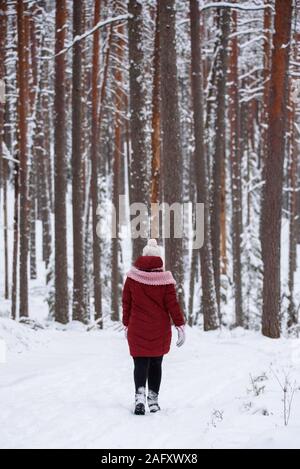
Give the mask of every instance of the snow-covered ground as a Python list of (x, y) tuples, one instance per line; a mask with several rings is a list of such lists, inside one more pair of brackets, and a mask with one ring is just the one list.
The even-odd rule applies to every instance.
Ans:
[[(74, 325), (63, 331), (51, 329), (32, 331), (27, 326), (13, 325), (9, 319), (0, 319), (0, 333), (9, 343), (8, 362), (0, 366), (0, 448), (251, 448), (300, 448), (300, 339), (272, 341), (254, 333), (240, 330), (229, 332), (203, 333), (196, 329), (187, 329), (187, 343), (180, 349), (175, 348), (174, 338), (171, 351), (164, 359), (162, 384), (160, 396), (161, 413), (136, 416), (132, 413), (134, 395), (131, 358), (128, 353), (127, 344), (122, 333), (112, 329), (88, 332)], [(289, 426), (284, 427), (282, 393), (276, 378), (282, 380), (287, 372), (291, 383), (297, 382)], [(20, 337), (24, 337), (25, 346), (20, 346)], [(250, 375), (257, 384), (253, 387)]]
[[(6, 364), (0, 364), (0, 448), (242, 448), (300, 448), (300, 340), (283, 338), (277, 341), (268, 340), (257, 333), (240, 330), (204, 333), (197, 328), (187, 330), (187, 341), (183, 348), (177, 349), (174, 342), (170, 353), (164, 359), (162, 384), (160, 396), (161, 412), (141, 417), (132, 415), (134, 396), (132, 360), (128, 353), (127, 344), (118, 324), (115, 331), (106, 317), (106, 330), (86, 332), (82, 326), (72, 324), (65, 330), (56, 330), (53, 323), (43, 330), (36, 331), (8, 319), (11, 308), (10, 302), (3, 300), (3, 230), (0, 230), (0, 338), (5, 340), (8, 350)], [(37, 222), (38, 246), (37, 254), (39, 278), (30, 282), (29, 303), (31, 318), (47, 324), (48, 309), (45, 300), (47, 293), (40, 240), (41, 224)], [(296, 390), (292, 405), (289, 426), (284, 426), (283, 393), (277, 380), (283, 382), (286, 374)], [(284, 220), (282, 235), (282, 286), (286, 286), (288, 251), (288, 223)], [(295, 280), (296, 296), (300, 296), (300, 261)], [(12, 226), (9, 227), (10, 262), (12, 250)], [(228, 304), (228, 316), (233, 315), (233, 308)], [(129, 268), (130, 256), (125, 259), (126, 268)], [(70, 266), (73, 257), (69, 246)], [(13, 200), (10, 196), (10, 212)]]

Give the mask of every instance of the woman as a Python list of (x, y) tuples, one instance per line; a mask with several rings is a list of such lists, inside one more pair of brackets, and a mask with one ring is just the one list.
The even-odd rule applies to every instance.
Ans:
[(138, 258), (129, 272), (124, 286), (122, 299), (123, 309), (123, 321), (131, 355), (134, 361), (135, 399), (135, 415), (145, 415), (146, 393), (146, 383), (148, 379), (148, 393), (147, 400), (150, 412), (157, 412), (160, 408), (158, 401), (162, 370), (161, 369), (163, 356), (169, 352), (171, 340), (171, 318), (178, 331), (177, 347), (183, 345), (185, 338), (184, 326), (185, 320), (176, 297), (175, 281), (170, 271), (163, 271), (163, 262), (156, 240), (150, 239), (143, 251), (143, 255)]

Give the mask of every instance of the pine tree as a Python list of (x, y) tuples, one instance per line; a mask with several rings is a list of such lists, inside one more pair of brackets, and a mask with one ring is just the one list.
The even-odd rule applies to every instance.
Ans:
[(230, 64), (230, 90), (230, 144), (231, 155), (230, 159), (231, 165), (231, 183), (232, 205), (232, 227), (233, 271), (233, 277), (235, 301), (235, 322), (237, 327), (243, 327), (244, 322), (244, 318), (242, 296), (242, 277), (241, 254), (242, 220), (241, 160), (240, 113), (238, 71), (238, 43), (236, 35), (237, 29), (237, 13), (233, 10), (232, 17), (232, 21), (233, 25), (232, 32), (234, 36), (231, 41)]
[[(175, 23), (176, 19), (175, 0), (159, 0), (158, 3), (160, 23), (160, 53), (161, 75), (161, 108), (162, 130), (162, 147), (164, 179), (164, 191), (163, 193), (164, 201), (171, 208), (173, 203), (182, 202), (182, 152), (180, 136), (178, 95), (178, 86), (176, 56), (176, 40)], [(175, 223), (174, 218), (170, 222), (170, 238), (165, 240), (165, 250), (166, 268), (172, 271), (177, 282), (177, 286), (179, 298), (182, 308), (184, 308), (183, 269), (183, 249), (182, 238), (175, 238)]]
[[(157, 7), (156, 15), (154, 48), (153, 69), (153, 79), (152, 102), (152, 139), (151, 143), (152, 151), (151, 170), (152, 168), (151, 179), (151, 203), (155, 204), (161, 202), (161, 151), (160, 118), (160, 33), (159, 10)], [(154, 235), (150, 237), (158, 237), (159, 233), (154, 233)]]
[(28, 182), (28, 159), (27, 136), (28, 95), (28, 45), (27, 41), (28, 37), (26, 33), (26, 22), (28, 22), (28, 16), (26, 19), (27, 9), (27, 4), (21, 2), (17, 2), (18, 45), (18, 78), (19, 100), (18, 112), (19, 138), (20, 181), (20, 248), (19, 271), (20, 286), (19, 309), (20, 317), (28, 317), (29, 313), (28, 308), (28, 270), (29, 222), (29, 205)]
[[(131, 143), (132, 149), (130, 161), (130, 203), (145, 203), (148, 207), (149, 197), (148, 193), (147, 160), (147, 155), (145, 137), (145, 92), (143, 80), (144, 72), (143, 35), (143, 10), (142, 3), (137, 0), (129, 0), (128, 7), (128, 12), (130, 16), (128, 24), (129, 68), (130, 111)], [(145, 241), (141, 236), (133, 239), (133, 259), (136, 259), (141, 254)], [(140, 227), (143, 234), (147, 237), (148, 227)]]
[[(98, 162), (99, 158), (99, 146), (98, 133), (99, 129), (98, 114), (99, 98), (98, 75), (99, 72), (100, 32), (99, 30), (94, 34), (93, 41), (93, 57), (92, 80), (92, 124), (91, 147), (91, 161), (92, 165), (91, 184), (92, 212), (93, 238), (93, 273), (94, 295), (94, 315), (96, 320), (100, 320), (102, 316), (102, 311), (101, 298), (102, 294), (101, 289), (101, 273), (100, 264), (101, 258), (100, 245), (100, 241), (97, 234), (97, 228), (98, 220), (97, 213), (99, 201), (98, 188), (99, 166)], [(94, 15), (94, 26), (100, 21), (100, 14), (101, 0), (95, 0)], [(103, 327), (102, 321), (99, 326)]]
[(0, 72), (1, 88), (0, 111), (0, 189), (3, 188), (3, 231), (4, 247), (3, 245), (4, 253), (4, 294), (5, 300), (9, 298), (8, 262), (8, 224), (7, 201), (7, 190), (8, 168), (7, 161), (3, 158), (4, 148), (4, 119), (6, 99), (5, 90), (6, 85), (5, 80), (6, 69), (5, 64), (6, 53), (5, 49), (6, 43), (7, 21), (7, 9), (5, 0), (1, 0), (0, 3)]
[(204, 225), (205, 232), (204, 241), (204, 245), (200, 251), (202, 290), (202, 301), (204, 317), (204, 329), (207, 331), (216, 329), (218, 327), (217, 312), (217, 305), (213, 269), (211, 243), (211, 231), (209, 205), (207, 163), (205, 151), (204, 138), (203, 92), (201, 49), (200, 24), (199, 9), (197, 0), (190, 0), (191, 36), (192, 60), (192, 84), (193, 104), (195, 143), (195, 163), (197, 195), (197, 203), (204, 203)]
[(281, 234), (282, 204), (283, 176), (285, 144), (285, 123), (288, 93), (287, 93), (291, 27), (293, 4), (292, 0), (276, 0), (275, 7), (275, 33), (273, 39), (273, 48), (270, 91), (269, 126), (268, 137), (268, 150), (265, 173), (266, 179), (264, 189), (262, 224), (262, 252), (264, 267), (263, 306), (262, 331), (265, 336), (272, 338), (280, 338), (280, 322), (281, 284), (280, 274)]
[[(72, 88), (72, 199), (73, 221), (73, 320), (87, 322), (86, 311), (84, 301), (84, 244), (83, 221), (83, 169), (81, 149), (82, 115), (82, 93), (81, 89), (82, 79), (82, 42), (78, 41), (73, 47)], [(83, 10), (83, 0), (77, 0), (73, 5), (73, 38), (81, 36), (82, 32)]]
[(65, 69), (65, 55), (60, 53), (64, 48), (66, 31), (65, 27), (67, 18), (66, 0), (56, 0), (56, 35), (55, 50), (56, 54), (55, 63), (55, 92), (54, 107), (55, 111), (54, 128), (55, 177), (55, 320), (64, 324), (69, 321), (68, 277), (67, 248), (66, 202), (67, 184), (67, 174), (65, 122), (65, 99), (66, 87), (65, 82), (66, 78)]
[(221, 254), (220, 250), (221, 230), (220, 219), (221, 221), (221, 205), (222, 183), (222, 175), (224, 171), (226, 148), (225, 118), (226, 116), (226, 80), (228, 60), (227, 48), (228, 44), (228, 38), (230, 26), (230, 10), (224, 7), (219, 14), (220, 42), (218, 49), (215, 67), (216, 93), (216, 102), (215, 133), (215, 144), (213, 160), (213, 178), (212, 183), (213, 187), (212, 196), (212, 207), (211, 218), (212, 240), (213, 258), (216, 292), (218, 305), (220, 309), (220, 283), (221, 267), (220, 262)]
[[(124, 105), (123, 80), (123, 72), (121, 66), (124, 59), (124, 51), (125, 45), (123, 37), (124, 29), (121, 24), (116, 29), (115, 59), (114, 71), (115, 93), (114, 140), (114, 153), (112, 175), (113, 180), (112, 199), (116, 215), (116, 236), (112, 238), (111, 255), (111, 308), (112, 312), (111, 317), (113, 321), (119, 321), (119, 316), (121, 275), (120, 268), (120, 251), (119, 212), (120, 179), (122, 151), (122, 128), (123, 126), (122, 113)], [(121, 4), (117, 5), (120, 9)]]

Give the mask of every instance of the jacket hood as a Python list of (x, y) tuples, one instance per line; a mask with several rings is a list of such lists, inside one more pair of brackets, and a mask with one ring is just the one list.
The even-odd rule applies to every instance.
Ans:
[(163, 270), (163, 261), (161, 257), (157, 256), (141, 256), (139, 257), (138, 257), (134, 264), (134, 267), (142, 271), (147, 271), (147, 272)]

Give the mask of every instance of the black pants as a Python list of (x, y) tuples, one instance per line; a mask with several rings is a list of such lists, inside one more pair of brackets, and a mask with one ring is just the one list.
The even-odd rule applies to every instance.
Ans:
[(160, 387), (162, 372), (162, 364), (163, 356), (158, 357), (133, 357), (134, 363), (134, 377), (136, 393), (139, 387), (146, 387), (146, 383), (148, 379), (148, 389), (153, 391), (158, 394)]

